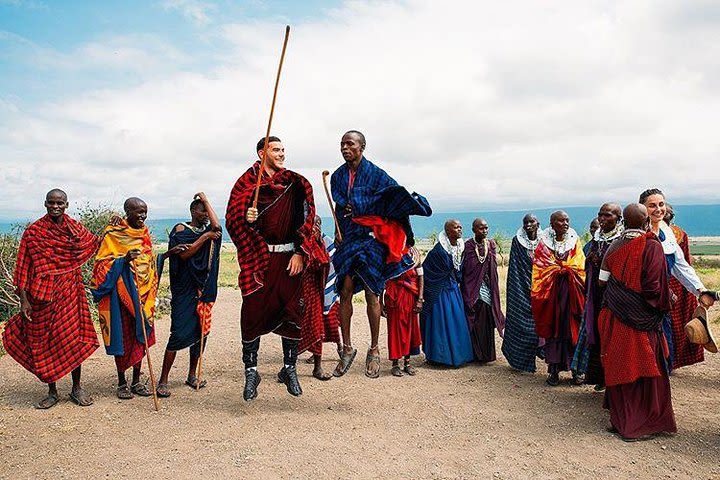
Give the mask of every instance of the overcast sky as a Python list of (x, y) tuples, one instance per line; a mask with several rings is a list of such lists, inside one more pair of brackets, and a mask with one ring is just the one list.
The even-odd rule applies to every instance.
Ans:
[(436, 211), (516, 209), (634, 200), (645, 187), (660, 186), (674, 203), (720, 203), (720, 1), (637, 0), (373, 1), (219, 1), (179, 0), (108, 2), (83, 1), (0, 0), (0, 219), (40, 215), (45, 191), (56, 186), (68, 191), (71, 201), (120, 205), (127, 195), (145, 198), (155, 218), (185, 215), (192, 194), (202, 189), (223, 212), (232, 183), (255, 159), (254, 145), (265, 130), (285, 23), (292, 27), (272, 132), (284, 139), (288, 167), (306, 175), (313, 184), (321, 213), (327, 213), (320, 172), (340, 165), (339, 140), (344, 131), (357, 128), (367, 134), (366, 156), (411, 190), (425, 194)]

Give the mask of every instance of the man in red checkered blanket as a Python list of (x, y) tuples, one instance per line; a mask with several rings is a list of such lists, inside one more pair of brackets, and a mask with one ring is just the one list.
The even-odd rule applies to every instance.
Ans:
[[(324, 282), (329, 258), (325, 249), (313, 237), (315, 210), (311, 184), (302, 176), (284, 168), (285, 152), (279, 137), (269, 137), (267, 150), (264, 137), (257, 143), (257, 152), (260, 159), (268, 152), (263, 172), (258, 161), (238, 179), (231, 193), (226, 213), (226, 228), (236, 247), (240, 271), (238, 280), (243, 296), (241, 311), (241, 332), (245, 373), (244, 400), (249, 401), (256, 398), (260, 377), (257, 371), (257, 356), (262, 335), (273, 332), (282, 337), (284, 365), (278, 374), (278, 380), (284, 384), (291, 395), (298, 396), (302, 394), (296, 371), (298, 353), (323, 340), (324, 331), (322, 319)], [(259, 173), (261, 184), (257, 208), (251, 206)]]
[(14, 281), (21, 303), (21, 312), (9, 320), (3, 334), (4, 346), (9, 355), (41, 381), (48, 384), (48, 396), (36, 404), (37, 408), (46, 409), (55, 405), (58, 401), (57, 381), (72, 371), (71, 400), (81, 406), (90, 406), (94, 399), (81, 388), (81, 364), (100, 346), (91, 318), (80, 268), (98, 249), (99, 239), (78, 222), (64, 213), (68, 205), (66, 193), (56, 188), (47, 193), (45, 204), (47, 214), (27, 227), (22, 237), (18, 253)]

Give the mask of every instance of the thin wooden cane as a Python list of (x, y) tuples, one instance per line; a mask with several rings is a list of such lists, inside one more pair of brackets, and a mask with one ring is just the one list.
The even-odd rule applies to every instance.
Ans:
[(201, 382), (202, 370), (202, 361), (204, 345), (204, 319), (199, 317), (200, 325), (200, 349), (197, 368), (196, 383), (195, 389), (199, 392)]
[(342, 243), (342, 235), (332, 200), (327, 183), (327, 178), (330, 172), (328, 170), (324, 170), (322, 173), (323, 180), (323, 184), (327, 199), (332, 215), (334, 221), (338, 239)]
[[(201, 382), (202, 370), (202, 363), (204, 348), (204, 319), (199, 316), (200, 328), (200, 350), (199, 354), (197, 371), (196, 380), (196, 391), (199, 391)], [(207, 266), (209, 272), (214, 258), (214, 245), (211, 243), (215, 240), (211, 240), (210, 251), (208, 257), (208, 264)]]
[[(147, 361), (151, 384), (152, 391), (155, 410), (159, 412), (159, 402), (156, 389), (155, 379), (150, 356), (149, 351), (148, 338), (145, 323), (144, 312), (140, 311), (142, 317), (143, 317), (141, 321), (144, 345), (146, 359)], [(133, 271), (135, 281), (139, 296), (139, 284), (137, 275), (137, 271)]]
[(269, 148), (268, 142), (270, 135), (271, 128), (278, 88), (283, 62), (289, 37), (290, 25), (286, 26), (284, 41), (277, 73), (273, 96), (265, 139), (264, 143), (263, 154), (258, 175), (257, 182), (252, 207), (256, 209), (258, 202), (259, 190)]

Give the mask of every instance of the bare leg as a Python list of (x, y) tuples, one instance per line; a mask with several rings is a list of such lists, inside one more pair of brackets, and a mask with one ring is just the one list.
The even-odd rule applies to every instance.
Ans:
[(188, 375), (188, 379), (196, 379), (198, 362), (200, 357), (199, 348), (197, 353), (191, 349), (190, 353), (189, 366)]
[(77, 368), (73, 370), (71, 374), (72, 380), (72, 391), (76, 391), (81, 389), (81, 365), (77, 367)]
[(380, 351), (378, 346), (381, 312), (379, 297), (367, 289), (365, 291), (365, 295), (367, 306), (367, 313), (369, 321), (371, 337), (371, 347), (377, 355)]
[(342, 339), (345, 347), (345, 351), (352, 351), (352, 345), (350, 333), (353, 310), (352, 300), (354, 287), (352, 279), (350, 275), (345, 277), (340, 293), (340, 302), (339, 309), (341, 328)]
[(325, 372), (322, 367), (322, 354), (313, 354), (314, 368), (312, 374), (316, 379), (326, 381), (324, 380), (329, 380), (334, 376), (329, 373)]
[(133, 365), (132, 380), (132, 385), (136, 384), (140, 382), (140, 376), (141, 372), (142, 360), (140, 360), (137, 364)]
[(339, 351), (340, 357), (339, 362), (333, 373), (334, 376), (339, 377), (345, 374), (354, 360), (357, 352), (352, 346), (350, 332), (353, 310), (352, 301), (354, 286), (351, 276), (345, 276), (342, 287), (340, 291), (340, 300), (339, 311), (342, 335), (344, 347)]
[(380, 371), (379, 344), (378, 346), (381, 312), (381, 306), (379, 301), (379, 297), (367, 289), (365, 289), (365, 295), (367, 306), (367, 313), (369, 321), (371, 336), (371, 344), (367, 354), (366, 365), (366, 376), (373, 378), (378, 378)]
[(172, 366), (176, 358), (176, 351), (170, 351), (166, 349), (164, 356), (161, 374), (159, 381), (159, 384), (168, 384), (169, 374)]
[(48, 384), (48, 392), (47, 396), (36, 404), (36, 409), (48, 409), (52, 407), (58, 403), (59, 399), (56, 384), (55, 382)]
[(72, 388), (70, 398), (76, 403), (80, 406), (88, 406), (93, 404), (94, 402), (93, 398), (82, 389), (81, 382), (81, 365), (72, 371)]
[(118, 364), (119, 360), (119, 357), (115, 357), (115, 358), (117, 369), (118, 387), (121, 387), (127, 384), (126, 376), (125, 375), (125, 371), (120, 369)]

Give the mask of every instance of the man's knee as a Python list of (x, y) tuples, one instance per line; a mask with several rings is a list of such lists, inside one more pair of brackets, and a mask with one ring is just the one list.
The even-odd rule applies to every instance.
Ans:
[(340, 291), (340, 296), (341, 300), (346, 301), (352, 298), (354, 290), (354, 285), (352, 280), (348, 275), (343, 283), (342, 287)]
[(379, 306), (379, 296), (369, 290), (365, 289), (365, 296), (366, 302), (368, 306)]

